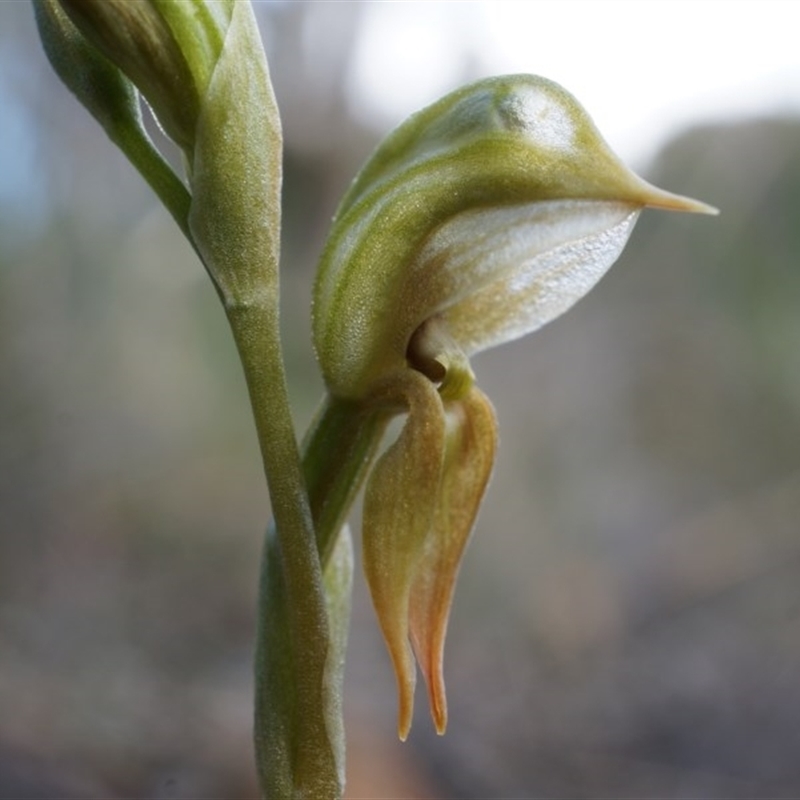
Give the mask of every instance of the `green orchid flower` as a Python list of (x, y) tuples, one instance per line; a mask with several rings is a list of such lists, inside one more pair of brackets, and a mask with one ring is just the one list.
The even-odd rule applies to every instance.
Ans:
[(363, 519), (363, 564), (377, 614), (397, 676), (399, 692), (399, 735), (403, 740), (410, 731), (417, 661), (427, 685), (432, 716), (438, 733), (445, 732), (447, 710), (442, 667), (445, 634), (458, 568), (494, 464), (497, 433), (493, 406), (474, 383), (470, 355), (530, 333), (567, 310), (591, 288), (619, 256), (643, 207), (715, 214), (706, 204), (657, 189), (634, 174), (613, 154), (577, 101), (560, 86), (537, 76), (517, 75), (480, 81), (456, 91), (407, 120), (379, 146), (342, 201), (319, 265), (314, 297), (313, 340), (329, 394), (386, 416), (408, 415), (399, 436), (377, 460), (366, 483)]

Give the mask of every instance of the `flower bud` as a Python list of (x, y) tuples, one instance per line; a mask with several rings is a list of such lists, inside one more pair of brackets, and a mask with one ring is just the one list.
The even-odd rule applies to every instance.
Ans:
[(230, 2), (204, 2), (164, 0), (59, 0), (76, 26), (89, 41), (133, 82), (148, 102), (165, 132), (184, 152), (191, 153), (195, 129), (203, 95), (222, 47), (232, 11)]
[[(230, 308), (277, 302), (282, 143), (279, 116), (251, 4), (229, 0), (36, 0), (37, 18), (45, 48), (59, 75), (101, 123), (163, 200), (202, 259), (225, 305)], [(140, 120), (136, 90), (145, 98), (165, 132), (183, 151), (188, 187), (153, 147)]]
[(46, 54), (59, 77), (100, 124), (114, 143), (121, 149), (143, 176), (172, 214), (183, 231), (188, 235), (188, 216), (190, 197), (185, 186), (153, 144), (143, 124), (138, 93), (133, 83), (83, 35), (71, 20), (58, 0), (35, 0), (34, 9), (38, 28)]

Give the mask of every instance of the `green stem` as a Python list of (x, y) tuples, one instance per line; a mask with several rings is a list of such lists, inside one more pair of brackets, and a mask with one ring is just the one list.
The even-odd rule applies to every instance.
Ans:
[(189, 242), (194, 246), (194, 242), (188, 223), (191, 198), (188, 190), (146, 135), (143, 127), (140, 131), (128, 126), (119, 125), (117, 130), (107, 129), (110, 137), (120, 148), (143, 177), (170, 213)]
[[(246, 305), (226, 309), (245, 373), (272, 504), (277, 530), (286, 532), (281, 538), (282, 556), (299, 586), (290, 590), (304, 596), (308, 593), (321, 594), (322, 578), (316, 551), (309, 546), (314, 537), (312, 521), (305, 496), (304, 483), (293, 427), (282, 360), (275, 352), (279, 344), (277, 320), (266, 305)], [(322, 602), (315, 607), (307, 602), (299, 602), (297, 611), (317, 624), (324, 618)]]
[[(261, 608), (259, 619), (259, 660), (270, 658), (264, 649), (275, 643), (276, 631), (268, 629), (276, 622), (286, 636), (279, 645), (289, 653), (275, 654), (284, 660), (281, 666), (289, 682), (284, 689), (291, 694), (293, 731), (284, 745), (286, 770), (267, 792), (270, 797), (330, 796), (336, 769), (328, 746), (328, 726), (324, 714), (325, 671), (330, 637), (321, 570), (293, 427), (280, 348), (277, 314), (272, 303), (256, 304), (231, 304), (226, 309), (245, 373), (271, 499), (276, 535), (275, 546), (270, 546), (269, 573), (282, 584), (274, 590), (282, 597), (278, 608)], [(261, 709), (275, 702), (274, 674), (267, 669), (257, 669), (257, 707)], [(275, 777), (274, 748), (259, 747), (260, 772), (265, 786)], [(267, 743), (275, 742), (276, 730), (255, 732)], [(256, 719), (274, 719), (269, 708)], [(261, 581), (268, 582), (268, 571), (265, 563)]]
[(341, 528), (374, 456), (389, 418), (386, 412), (366, 409), (357, 402), (326, 395), (303, 441), (303, 466), (320, 557), (324, 571), (336, 542), (336, 535)]

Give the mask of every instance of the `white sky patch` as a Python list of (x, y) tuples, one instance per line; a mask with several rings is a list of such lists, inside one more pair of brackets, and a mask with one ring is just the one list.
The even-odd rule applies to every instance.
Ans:
[(384, 124), (396, 124), (411, 113), (436, 100), (461, 82), (463, 59), (470, 44), (469, 26), (472, 21), (479, 19), (482, 4), (466, 2), (373, 2), (368, 5), (354, 56), (351, 83), (355, 101), (355, 113), (378, 118)]
[(352, 86), (361, 102), (359, 112), (378, 116), (385, 125), (393, 124), (460, 83), (464, 61), (469, 57), (480, 75), (522, 72), (541, 74), (562, 84), (585, 106), (615, 150), (632, 164), (648, 158), (667, 138), (694, 123), (784, 111), (800, 114), (800, 2), (793, 0), (495, 0), (491, 2), (432, 2), (370, 3), (355, 60)]

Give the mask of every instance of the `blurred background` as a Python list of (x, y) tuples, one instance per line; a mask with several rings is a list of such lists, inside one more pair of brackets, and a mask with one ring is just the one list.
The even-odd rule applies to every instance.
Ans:
[[(800, 798), (800, 166), (800, 57), (795, 3), (260, 3), (256, 4), (285, 127), (284, 328), (298, 432), (304, 429), (322, 392), (309, 341), (309, 299), (315, 261), (339, 196), (380, 136), (410, 112), (469, 79), (503, 71), (538, 72), (561, 82), (583, 102), (617, 151), (651, 181), (721, 207), (719, 219), (645, 213), (621, 259), (586, 301), (535, 336), (477, 357), (474, 371), (498, 410), (501, 438), (498, 465), (461, 573), (445, 656), (451, 721), (445, 738), (434, 736), (422, 693), (409, 743), (397, 742), (395, 683), (359, 573), (345, 695), (350, 798)], [(250, 738), (254, 615), (260, 543), (269, 508), (242, 378), (220, 307), (201, 266), (140, 178), (56, 79), (41, 51), (28, 2), (0, 5), (0, 798), (256, 798)]]

